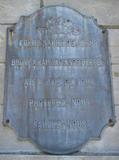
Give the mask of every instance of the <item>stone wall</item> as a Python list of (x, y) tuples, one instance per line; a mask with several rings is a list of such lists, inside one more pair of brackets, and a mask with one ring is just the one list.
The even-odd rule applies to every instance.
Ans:
[[(118, 154), (119, 156), (119, 1), (117, 0), (59, 0), (61, 1), (55, 0), (44, 0), (44, 6), (51, 5), (60, 4), (72, 7), (72, 8), (76, 9), (82, 13), (89, 16), (93, 16), (97, 18), (98, 24), (108, 29), (109, 35), (109, 49), (111, 57), (112, 73), (113, 84), (114, 100), (115, 105), (116, 117), (117, 122), (115, 126), (111, 128), (112, 127), (105, 128), (102, 133), (102, 137), (100, 141), (90, 141), (82, 148), (82, 152), (87, 154), (87, 156), (79, 156), (78, 154), (74, 156), (45, 156), (39, 151), (35, 145), (27, 141), (18, 141), (17, 136), (13, 130), (2, 125), (3, 108), (4, 82), (5, 59), (6, 41), (6, 28), (10, 26), (14, 23), (16, 23), (21, 15), (28, 15), (40, 8), (40, 0), (0, 0), (0, 155), (0, 160), (15, 159), (15, 160), (32, 159), (36, 160), (39, 159), (80, 159), (82, 160), (87, 159), (89, 160), (93, 158), (97, 160), (100, 159), (108, 159), (108, 160), (112, 159), (116, 160), (119, 159)], [(88, 155), (101, 155), (103, 156), (93, 157)], [(41, 154), (34, 156), (30, 154)], [(21, 154), (25, 154), (24, 156), (19, 155)], [(11, 155), (6, 155), (9, 153)]]

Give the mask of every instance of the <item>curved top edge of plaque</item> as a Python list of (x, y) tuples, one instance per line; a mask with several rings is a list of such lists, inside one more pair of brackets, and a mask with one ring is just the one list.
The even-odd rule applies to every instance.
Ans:
[(20, 21), (21, 23), (22, 19), (34, 16), (34, 15), (40, 11), (48, 8), (57, 7), (64, 7), (68, 9), (73, 11), (83, 17), (87, 19), (91, 19), (94, 24), (100, 29), (102, 30), (106, 30), (106, 29), (102, 27), (98, 24), (97, 19), (93, 16), (89, 16), (82, 13), (78, 10), (69, 6), (68, 6), (64, 4), (61, 4), (57, 5), (50, 5), (42, 7), (43, 8), (38, 9), (34, 12), (29, 15), (24, 15), (20, 16), (20, 17), (17, 23), (16, 24), (16, 25), (19, 24)]

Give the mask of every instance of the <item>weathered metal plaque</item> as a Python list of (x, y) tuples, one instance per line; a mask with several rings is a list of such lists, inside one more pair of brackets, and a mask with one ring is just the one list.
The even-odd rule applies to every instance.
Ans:
[(41, 9), (27, 17), (21, 17), (18, 23), (12, 28), (8, 28), (6, 67), (5, 98), (4, 120), (4, 124), (13, 127), (20, 138), (26, 138), (37, 144), (39, 148), (46, 152), (54, 154), (65, 154), (80, 151), (81, 147), (90, 139), (95, 139), (100, 138), (102, 129), (107, 125), (113, 125), (115, 122), (112, 94), (110, 64), (109, 59), (107, 37), (107, 31), (102, 29), (98, 26), (93, 18), (84, 16), (78, 12), (70, 8), (62, 6), (50, 6)]

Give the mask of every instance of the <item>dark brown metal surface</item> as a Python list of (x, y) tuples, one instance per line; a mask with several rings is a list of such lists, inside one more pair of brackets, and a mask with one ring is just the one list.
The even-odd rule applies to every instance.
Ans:
[[(100, 28), (92, 17), (87, 17), (70, 8), (62, 6), (52, 6), (41, 9), (28, 17), (21, 17), (19, 21), (13, 28), (8, 28), (6, 67), (5, 97), (4, 120), (4, 124), (10, 126), (16, 130), (18, 137), (29, 139), (38, 145), (43, 151), (55, 154), (64, 154), (79, 151), (82, 146), (90, 139), (95, 139), (100, 138), (102, 129), (108, 124), (113, 125), (115, 122), (111, 83), (111, 76), (108, 50), (107, 31)], [(14, 31), (10, 34), (11, 29)]]

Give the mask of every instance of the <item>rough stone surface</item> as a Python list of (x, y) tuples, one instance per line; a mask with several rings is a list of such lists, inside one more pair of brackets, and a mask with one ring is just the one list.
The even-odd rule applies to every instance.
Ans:
[(3, 100), (4, 90), (4, 71), (5, 67), (3, 63), (2, 65), (0, 62), (0, 104), (3, 104)]
[(9, 26), (6, 26), (0, 25), (0, 63), (1, 63), (5, 61), (5, 57), (6, 45), (6, 28)]
[[(116, 110), (116, 115), (117, 121), (116, 125), (112, 128), (106, 128), (103, 132), (101, 141), (90, 141), (83, 147), (82, 152), (87, 152), (88, 154), (92, 153), (102, 153), (106, 152), (108, 154), (115, 154), (115, 155), (119, 154), (119, 29), (109, 29), (109, 49), (111, 55), (112, 69), (112, 73), (114, 98), (116, 107), (115, 112)], [(98, 1), (92, 0), (59, 0), (61, 1), (55, 0), (44, 0), (45, 5), (63, 4), (78, 10), (84, 14), (97, 18), (99, 24), (107, 26), (109, 25), (113, 25), (119, 28), (119, 0), (112, 1), (114, 0), (102, 0)], [(40, 0), (32, 0), (34, 1), (28, 0), (0, 0), (0, 24), (3, 23), (7, 24), (12, 23), (16, 23), (21, 15), (28, 15), (40, 8)], [(34, 145), (27, 141), (23, 142), (17, 140), (17, 137), (15, 133), (11, 128), (3, 127), (2, 122), (3, 109), (3, 105), (0, 105), (0, 153), (17, 153), (21, 152), (23, 153), (27, 152), (32, 154), (33, 153), (39, 153), (39, 151)], [(119, 158), (118, 156), (99, 156), (95, 157), (89, 156), (60, 156), (62, 157), (56, 156), (30, 156), (32, 155), (27, 156), (21, 155), (22, 156), (12, 155), (0, 155), (0, 160), (45, 160), (61, 160), (59, 159), (66, 160), (74, 159), (79, 160), (93, 160), (91, 159), (100, 160), (98, 159), (107, 160), (118, 160)], [(5, 36), (6, 38), (6, 31), (7, 25), (0, 25), (0, 104), (3, 104), (3, 99), (4, 77), (4, 65), (5, 59), (6, 41)]]
[(19, 155), (13, 155), (15, 156), (11, 155), (13, 156), (9, 155), (11, 156), (7, 155), (9, 156), (2, 155), (0, 158), (0, 160), (93, 160), (91, 159), (98, 160), (118, 160), (119, 157), (117, 156), (47, 156), (49, 155), (45, 156), (33, 156), (29, 155), (31, 156), (25, 155), (27, 156)]
[[(59, 0), (61, 1), (55, 0), (44, 0), (44, 4), (47, 5), (53, 5), (60, 4), (67, 5), (74, 8), (78, 10), (84, 14), (91, 16), (96, 16), (94, 17), (98, 19), (99, 24), (108, 25), (118, 25), (119, 18), (119, 14), (118, 10), (119, 2), (118, 0), (115, 0), (113, 3), (113, 0), (104, 0), (97, 1), (93, 0), (79, 0)], [(40, 0), (33, 0), (35, 1), (27, 0), (9, 0), (0, 0), (0, 22), (3, 23), (13, 23), (17, 21), (21, 15), (28, 15), (40, 8)]]
[[(109, 40), (109, 46), (114, 48), (115, 46), (115, 48), (119, 47), (119, 29), (110, 29), (108, 30)], [(119, 57), (119, 53), (117, 53), (118, 55)]]

